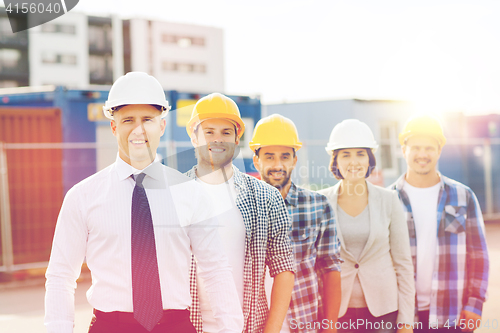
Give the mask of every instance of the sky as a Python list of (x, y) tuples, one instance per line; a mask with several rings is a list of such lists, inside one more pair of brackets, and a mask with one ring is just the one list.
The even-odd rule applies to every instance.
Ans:
[(399, 0), (314, 0), (308, 1), (256, 0), (250, 1), (200, 0), (167, 1), (163, 0), (80, 0), (74, 11), (103, 15), (115, 14), (124, 19), (136, 17), (219, 27), (224, 29), (225, 83), (227, 94), (260, 95), (263, 103), (268, 104), (352, 98), (409, 100), (424, 111), (461, 111), (468, 114), (500, 113), (500, 1), (476, 0), (421, 0), (417, 1)]

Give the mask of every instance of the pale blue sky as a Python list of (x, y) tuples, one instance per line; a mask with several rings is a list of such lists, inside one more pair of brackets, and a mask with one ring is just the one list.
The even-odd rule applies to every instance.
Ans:
[(500, 1), (474, 0), (465, 1), (429, 0), (410, 1), (392, 0), (326, 0), (308, 1), (256, 0), (252, 1), (200, 0), (167, 1), (153, 0), (81, 0), (74, 10), (97, 14), (117, 14), (123, 18), (138, 17), (213, 26), (223, 28), (225, 36), (226, 92), (241, 94), (260, 94), (264, 103), (274, 103), (347, 98), (407, 99), (414, 101), (422, 108), (432, 108), (438, 110), (460, 110), (469, 113), (500, 112)]

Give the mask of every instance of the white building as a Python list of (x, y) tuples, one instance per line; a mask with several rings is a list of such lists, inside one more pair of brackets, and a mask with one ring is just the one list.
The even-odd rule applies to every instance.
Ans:
[[(90, 84), (99, 84), (110, 85), (118, 77), (129, 71), (144, 71), (156, 77), (166, 90), (175, 90), (200, 93), (224, 90), (223, 29), (210, 27), (136, 19), (123, 20), (116, 17), (96, 17), (78, 13), (70, 12), (52, 21), (19, 33), (13, 34), (5, 10), (0, 9), (0, 87), (35, 86), (51, 84), (68, 86), (74, 88), (86, 88)], [(26, 18), (19, 17), (15, 24), (26, 24)]]
[(129, 34), (130, 46), (130, 69), (136, 71), (144, 71), (150, 73), (158, 79), (166, 90), (173, 90), (205, 92), (224, 91), (223, 31), (221, 29), (191, 25), (134, 19), (124, 22), (129, 25)]

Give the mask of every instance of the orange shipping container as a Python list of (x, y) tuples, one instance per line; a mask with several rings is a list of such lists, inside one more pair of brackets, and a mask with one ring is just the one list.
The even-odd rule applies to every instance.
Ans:
[[(46, 149), (30, 148), (26, 145), (16, 148), (7, 146), (7, 163), (11, 216), (12, 239), (15, 265), (20, 264), (49, 261), (51, 245), (58, 212), (62, 203), (63, 195), (62, 170), (62, 149)], [(0, 142), (8, 143), (62, 143), (61, 110), (54, 108), (0, 107)], [(0, 266), (3, 265), (1, 257), (1, 245), (0, 248)]]

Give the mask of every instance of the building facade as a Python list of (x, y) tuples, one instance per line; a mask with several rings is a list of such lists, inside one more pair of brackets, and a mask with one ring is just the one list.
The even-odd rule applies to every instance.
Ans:
[[(205, 92), (224, 91), (224, 73), (223, 30), (218, 28), (132, 18), (125, 20), (115, 17), (100, 17), (71, 12), (44, 24), (18, 33), (12, 33), (11, 24), (4, 9), (0, 7), (0, 88), (7, 87), (53, 85), (60, 85), (76, 88), (85, 88), (91, 85), (111, 85), (116, 78), (130, 71), (144, 71), (156, 77), (166, 90), (171, 90)], [(27, 16), (19, 15), (11, 23), (22, 27), (27, 25)]]

